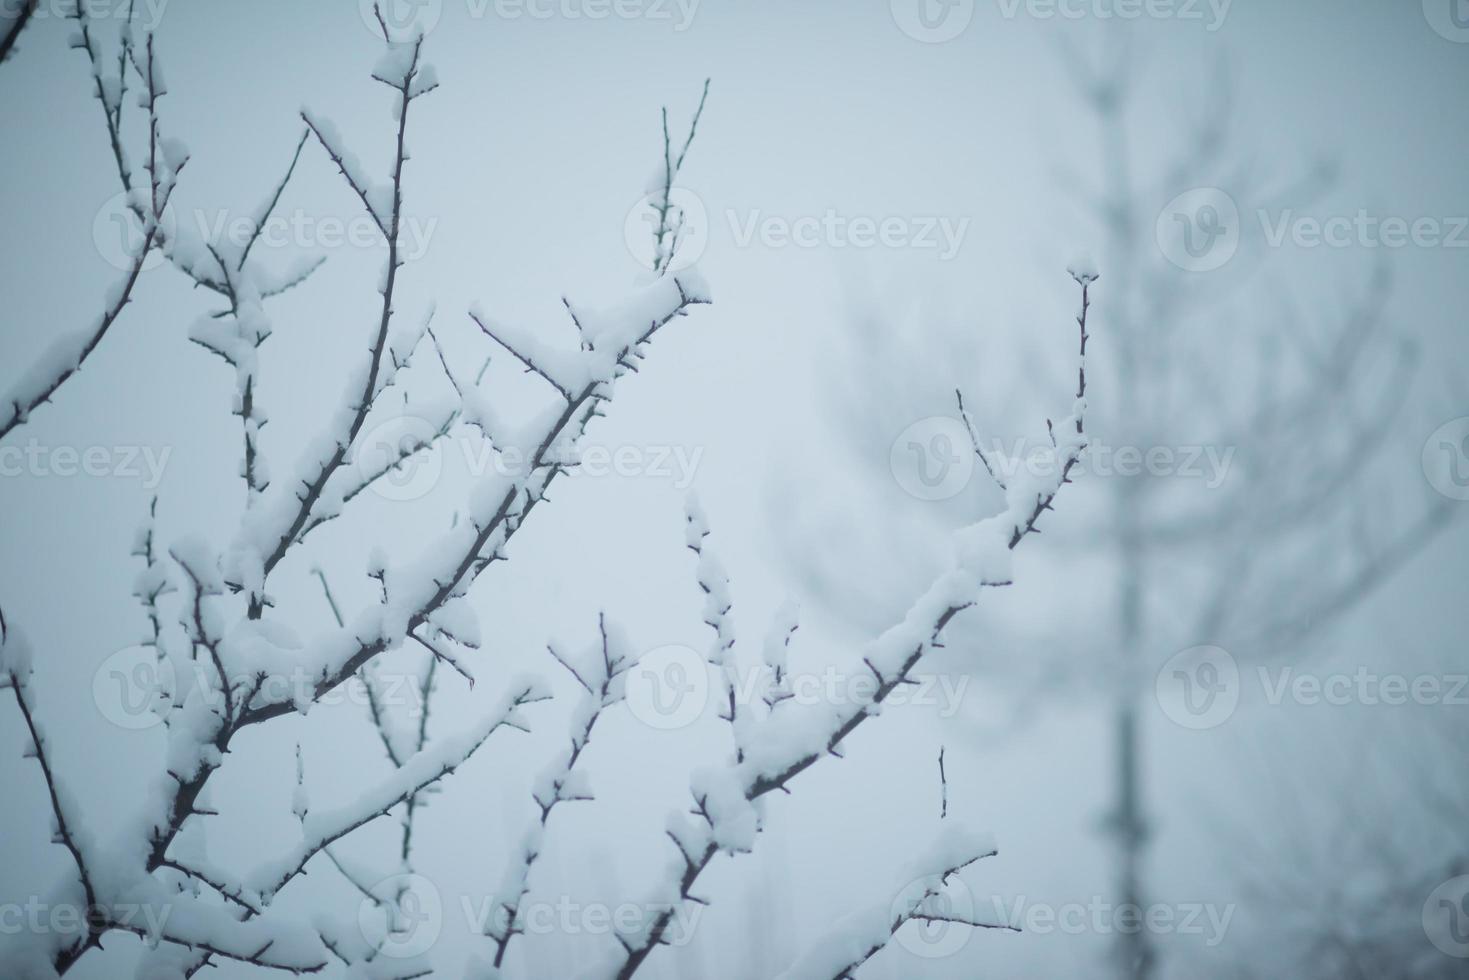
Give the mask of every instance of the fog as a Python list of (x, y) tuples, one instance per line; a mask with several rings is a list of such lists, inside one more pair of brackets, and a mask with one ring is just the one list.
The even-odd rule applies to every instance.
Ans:
[[(181, 976), (257, 976), (283, 966), (342, 976), (834, 977), (823, 952), (865, 977), (1452, 977), (1469, 970), (1469, 683), (1462, 641), (1469, 461), (1469, 197), (1464, 180), (1469, 14), (1462, 2), (813, 0), (431, 0), (370, 4), (136, 2), (95, 0), (78, 23), (58, 0), (3, 0), (0, 34), (24, 24), (0, 71), (5, 248), (0, 336), (0, 667), (0, 961), (7, 976)], [(295, 684), (215, 762), (190, 739), (209, 725), (183, 689), (259, 670)], [(363, 794), (490, 720), (528, 674), (547, 690), (428, 791), (391, 792), (375, 820)], [(512, 516), (425, 624), (439, 657), (392, 623), (451, 547), (484, 524), (504, 491)], [(292, 532), (255, 582), (254, 547), (345, 430), (347, 450), (305, 539)], [(321, 849), (279, 895), (223, 896), (339, 814), (363, 809), (364, 825)], [(514, 462), (584, 382), (595, 410), (567, 472)], [(542, 823), (502, 972), (485, 918)], [(42, 402), (59, 338), (92, 331), (137, 262), (136, 281), (98, 343)], [(388, 721), (355, 681), (327, 684), (337, 643), (382, 641), (370, 662)], [(385, 229), (402, 107), (409, 91), (391, 315), (384, 318)], [(83, 903), (157, 914), (152, 938), (63, 921)], [(680, 896), (676, 812), (708, 832), (712, 858)], [(984, 833), (998, 852), (936, 879), (923, 855)], [(854, 716), (864, 723), (771, 793), (750, 789)], [(181, 765), (208, 779), (193, 816), (159, 825)], [(147, 37), (159, 68), (158, 129), (188, 146), (148, 152)], [(105, 109), (122, 71), (121, 157), (143, 196), (125, 197)], [(546, 817), (547, 775), (590, 729), (572, 781)], [(372, 348), (395, 378), (352, 425)], [(249, 243), (232, 300), (197, 281)], [(338, 506), (342, 493), (417, 439), (430, 444)], [(582, 685), (611, 649), (627, 659), (603, 696)], [(958, 574), (975, 588), (952, 619), (931, 614)], [(924, 656), (889, 669), (903, 626)], [(147, 858), (160, 827), (177, 836), (163, 866)], [(136, 553), (155, 497), (154, 562)], [(1078, 399), (1078, 315), (1083, 316), (1085, 399)], [(149, 225), (156, 174), (172, 194)], [(665, 907), (664, 944), (638, 952)], [(139, 601), (158, 585), (159, 633)]]

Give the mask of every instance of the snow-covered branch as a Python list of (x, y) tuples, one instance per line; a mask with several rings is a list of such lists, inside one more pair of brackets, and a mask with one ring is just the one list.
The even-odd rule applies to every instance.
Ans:
[[(32, 412), (47, 402), (80, 370), (124, 310), (153, 250), (164, 243), (163, 222), (179, 173), (188, 161), (188, 151), (180, 141), (160, 137), (156, 103), (166, 92), (154, 54), (152, 35), (147, 36), (143, 59), (136, 54), (130, 26), (124, 30), (115, 74), (109, 74), (86, 12), (87, 4), (79, 4), (72, 15), (78, 26), (71, 46), (86, 52), (91, 65), (95, 97), (101, 105), (127, 207), (139, 224), (137, 243), (130, 246), (124, 274), (105, 294), (102, 313), (91, 325), (55, 339), (44, 354), (28, 368), (0, 401), (0, 440), (28, 421)], [(129, 66), (139, 75), (143, 89), (140, 99), (148, 114), (148, 144), (146, 160), (148, 187), (145, 193), (135, 186), (135, 176), (127, 160), (122, 131), (122, 113)]]
[[(538, 696), (529, 683), (469, 733), (429, 743), (427, 726), (436, 668), (441, 661), (474, 682), (463, 652), (480, 649), (479, 628), (466, 596), (570, 462), (562, 454), (609, 405), (619, 380), (635, 369), (658, 330), (710, 298), (698, 274), (663, 275), (606, 309), (564, 302), (576, 331), (573, 348), (554, 357), (564, 367), (565, 403), (515, 432), (502, 425), (479, 389), (458, 374), (429, 326), (390, 336), (398, 272), (409, 106), (438, 83), (421, 59), (422, 38), (387, 43), (372, 76), (395, 92), (396, 148), (390, 182), (374, 186), (327, 121), (310, 113), (283, 174), (254, 214), (254, 231), (245, 242), (161, 237), (161, 215), (184, 157), (175, 144), (158, 138), (155, 109), (164, 90), (151, 38), (136, 48), (125, 30), (115, 82), (84, 18), (77, 45), (87, 51), (128, 206), (175, 267), (227, 304), (197, 321), (189, 337), (235, 370), (234, 412), (242, 422), (240, 472), (248, 492), (239, 530), (223, 550), (195, 537), (158, 545), (152, 507), (133, 549), (144, 565), (132, 589), (149, 621), (150, 644), (165, 678), (151, 704), (165, 722), (164, 762), (136, 850), (136, 866), (108, 867), (108, 887), (95, 896), (102, 907), (114, 897), (178, 893), (183, 917), (147, 936), (175, 953), (154, 949), (148, 961), (191, 977), (221, 958), (300, 973), (321, 970), (333, 957), (375, 976), (415, 976), (418, 969), (379, 969), (375, 955), (326, 927), (289, 937), (270, 911), (272, 899), (323, 851), (359, 891), (368, 887), (329, 848), (379, 816), (402, 812), (401, 866), (406, 869), (418, 802), (501, 727), (523, 727), (516, 709)], [(290, 482), (272, 482), (258, 437), (268, 418), (258, 401), (260, 348), (272, 332), (262, 302), (310, 276), (320, 259), (280, 272), (262, 268), (252, 247), (277, 207), (312, 137), (324, 148), (383, 233), (389, 251), (369, 359), (350, 379), (344, 399)], [(380, 588), (380, 601), (354, 613), (341, 608), (318, 570), (336, 627), (306, 643), (278, 617), (266, 583), (284, 557), (364, 490), (426, 448), (427, 441), (403, 446), (376, 472), (348, 468), (367, 420), (396, 383), (424, 336), (430, 339), (454, 394), (432, 440), (461, 424), (476, 428), (496, 452), (523, 451), (526, 464), (480, 480), (452, 528), (416, 562), (392, 563), (375, 553), (368, 571)], [(368, 692), (369, 714), (394, 771), (347, 807), (314, 806), (299, 746), (292, 807), (303, 829), (297, 844), (242, 878), (203, 859), (201, 819), (220, 816), (207, 802), (208, 787), (242, 730), (310, 706), (355, 676)], [(582, 798), (573, 769), (603, 709), (621, 699), (621, 675), (628, 661), (604, 628), (601, 658), (574, 671), (596, 694), (578, 714), (570, 754), (537, 798), (542, 828), (558, 802)], [(403, 729), (377, 684), (375, 658), (411, 640), (428, 651), (417, 692), (425, 704), (412, 732)], [(128, 72), (138, 77), (150, 124), (145, 185), (129, 163), (120, 134)], [(82, 942), (45, 951), (49, 968), (63, 975), (109, 930), (134, 931), (125, 921), (99, 916)], [(89, 865), (62, 795), (56, 789), (59, 836), (71, 844), (91, 901)], [(20, 679), (12, 682), (29, 723), (35, 721)], [(20, 656), (18, 633), (6, 657)], [(54, 789), (49, 756), (42, 767)]]
[(626, 644), (617, 628), (609, 626), (604, 615), (599, 617), (599, 644), (576, 659), (557, 653), (553, 645), (547, 649), (585, 691), (571, 717), (570, 745), (546, 766), (531, 793), (537, 810), (535, 820), (520, 841), (518, 853), (511, 858), (495, 897), (491, 919), (485, 925), (485, 935), (495, 943), (493, 968), (500, 968), (513, 938), (523, 932), (520, 907), (529, 889), (529, 876), (544, 847), (546, 831), (552, 812), (563, 802), (593, 800), (590, 784), (577, 768), (602, 712), (623, 700), (625, 673), (634, 663), (626, 651)]
[(302, 821), (303, 838), (288, 852), (265, 863), (245, 877), (249, 887), (268, 903), (286, 885), (304, 870), (307, 863), (325, 848), (379, 817), (387, 815), (393, 808), (454, 772), (501, 728), (529, 729), (518, 709), (547, 697), (534, 680), (523, 680), (511, 685), (512, 692), (472, 730), (444, 739), (408, 760), (389, 777), (347, 805), (325, 810), (311, 809)]
[(735, 635), (729, 579), (720, 561), (705, 545), (705, 540), (711, 533), (707, 518), (696, 497), (691, 492), (685, 504), (685, 544), (697, 557), (697, 581), (705, 596), (703, 614), (705, 623), (714, 633), (714, 638), (706, 658), (719, 674), (723, 688), (724, 705), (720, 717), (730, 725), (735, 737), (736, 761), (743, 761), (742, 735), (749, 721), (738, 713), (737, 687), (739, 682), (738, 667), (734, 653)]
[[(45, 737), (32, 705), (28, 699), (32, 653), (26, 640), (14, 627), (7, 629), (0, 616), (0, 679), (11, 690), (25, 725), (29, 739), (24, 754), (35, 760), (43, 776), (52, 812), (53, 840), (65, 848), (74, 862), (85, 899), (85, 909), (97, 907), (97, 894), (76, 831), (75, 818), (67, 816), (74, 803), (59, 782), (47, 750)], [(86, 942), (90, 942), (96, 937), (89, 935)]]
[(1000, 513), (955, 533), (955, 562), (911, 605), (904, 619), (867, 646), (861, 659), (874, 678), (875, 692), (863, 703), (810, 707), (786, 701), (777, 704), (766, 718), (752, 728), (742, 759), (732, 766), (700, 770), (693, 775), (693, 814), (675, 813), (667, 829), (681, 856), (672, 880), (659, 886), (657, 898), (666, 908), (638, 933), (618, 935), (625, 954), (616, 980), (629, 980), (663, 939), (679, 902), (706, 901), (692, 892), (696, 882), (717, 854), (747, 852), (753, 848), (760, 824), (762, 797), (776, 791), (789, 791), (789, 781), (826, 756), (841, 757), (844, 742), (863, 722), (877, 714), (893, 691), (909, 681), (910, 674), (956, 615), (974, 604), (983, 590), (1011, 583), (1010, 553), (1037, 527), (1087, 446), (1084, 422), (1086, 386), (1085, 361), (1091, 285), (1099, 276), (1088, 264), (1080, 264), (1069, 271), (1082, 292), (1077, 321), (1080, 343), (1077, 392), (1070, 416), (1057, 425), (1047, 423), (1057, 466), (1034, 468), (1038, 476), (1012, 480), (1006, 488), (1006, 508)]
[(966, 833), (949, 824), (900, 882), (916, 894), (853, 912), (840, 920), (778, 976), (777, 980), (851, 980), (859, 968), (879, 952), (909, 923), (958, 925), (964, 927), (1019, 932), (1016, 926), (952, 910), (947, 892), (951, 879), (968, 866), (999, 853), (990, 837)]
[(381, 308), (365, 371), (349, 380), (344, 400), (327, 431), (321, 434), (298, 467), (289, 487), (290, 495), (272, 507), (262, 508), (260, 521), (251, 523), (237, 548), (255, 555), (260, 565), (261, 591), (250, 596), (252, 617), (259, 618), (265, 605), (264, 582), (305, 529), (329, 481), (345, 461), (384, 385), (383, 361), (388, 342), (401, 259), (399, 235), (402, 216), (404, 166), (407, 159), (406, 136), (410, 104), (434, 86), (422, 84), (429, 67), (420, 65), (422, 37), (410, 43), (386, 41), (387, 51), (373, 76), (398, 91), (395, 152), (390, 183), (386, 188), (371, 184), (329, 121), (303, 110), (302, 118), (366, 208), (387, 242), (388, 254), (381, 287)]

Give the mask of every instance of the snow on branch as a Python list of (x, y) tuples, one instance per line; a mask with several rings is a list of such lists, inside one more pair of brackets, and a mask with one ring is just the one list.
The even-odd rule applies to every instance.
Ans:
[[(366, 368), (350, 377), (343, 400), (328, 429), (316, 438), (288, 485), (288, 495), (271, 506), (260, 508), (260, 519), (249, 524), (236, 550), (257, 555), (266, 579), (307, 527), (332, 475), (343, 465), (391, 371), (384, 368), (399, 270), (401, 266), (399, 235), (402, 212), (404, 166), (407, 159), (406, 138), (409, 106), (418, 93), (413, 88), (420, 69), (421, 38), (404, 48), (388, 40), (389, 55), (402, 67), (393, 84), (401, 93), (396, 115), (396, 146), (390, 183), (385, 187), (371, 184), (360, 164), (345, 148), (333, 124), (303, 109), (302, 118), (361, 200), (386, 240), (388, 252), (381, 288), (382, 304)], [(258, 619), (266, 601), (263, 592), (251, 595), (251, 615)]]
[[(487, 481), (474, 491), (465, 520), (432, 546), (418, 566), (386, 570), (387, 581), (394, 585), (389, 603), (348, 620), (348, 625), (314, 644), (308, 654), (309, 673), (320, 678), (306, 700), (287, 698), (267, 691), (247, 706), (240, 718), (241, 725), (255, 724), (297, 709), (336, 688), (373, 657), (400, 644), (450, 600), (464, 595), (479, 573), (499, 554), (566, 464), (552, 450), (575, 442), (595, 414), (594, 410), (611, 400), (615, 375), (607, 381), (592, 380), (547, 423), (543, 421), (524, 439), (535, 447), (526, 454), (526, 464), (501, 481)], [(627, 345), (623, 353), (650, 340), (662, 326), (683, 315), (693, 305), (709, 302), (700, 280), (686, 272), (664, 278), (644, 288), (628, 306), (638, 317), (651, 312), (651, 318)]]
[(1035, 469), (1045, 475), (1014, 480), (1005, 490), (1006, 507), (1001, 513), (955, 533), (955, 560), (910, 607), (903, 621), (887, 630), (863, 651), (862, 661), (874, 677), (876, 691), (866, 703), (808, 706), (783, 700), (750, 732), (743, 758), (734, 766), (696, 771), (691, 786), (695, 804), (691, 814), (673, 813), (668, 830), (681, 859), (672, 866), (671, 879), (657, 886), (656, 899), (666, 909), (638, 931), (618, 936), (625, 955), (615, 974), (617, 980), (632, 978), (664, 937), (679, 902), (706, 900), (693, 894), (695, 884), (716, 854), (751, 851), (760, 826), (763, 797), (778, 790), (789, 792), (788, 782), (825, 756), (840, 756), (843, 743), (864, 721), (878, 714), (890, 694), (908, 681), (912, 671), (957, 614), (973, 605), (983, 589), (1011, 583), (1010, 554), (1023, 539), (1039, 530), (1037, 526), (1085, 450), (1085, 360), (1091, 285), (1098, 277), (1094, 268), (1077, 266), (1070, 271), (1082, 294), (1076, 321), (1079, 336), (1078, 386), (1071, 414), (1058, 425), (1046, 422), (1058, 467)]
[(28, 733), (29, 741), (23, 753), (36, 761), (45, 782), (52, 813), (53, 842), (65, 848), (74, 862), (88, 909), (98, 906), (97, 895), (73, 820), (68, 819), (68, 812), (75, 804), (59, 782), (47, 753), (45, 736), (28, 697), (29, 684), (32, 667), (30, 646), (16, 628), (8, 628), (0, 614), (0, 677), (13, 694)]
[(529, 876), (544, 847), (545, 835), (552, 812), (563, 802), (593, 800), (591, 789), (583, 773), (576, 769), (604, 710), (623, 700), (625, 675), (633, 664), (620, 631), (606, 623), (605, 615), (598, 615), (600, 643), (576, 659), (557, 652), (554, 646), (547, 647), (552, 657), (568, 671), (585, 692), (572, 715), (570, 743), (544, 768), (531, 793), (537, 809), (536, 819), (518, 843), (518, 852), (512, 855), (493, 902), (493, 913), (485, 926), (485, 935), (495, 943), (493, 967), (498, 970), (514, 937), (524, 932), (520, 906), (529, 890)]
[(496, 323), (477, 307), (470, 310), (469, 315), (483, 333), (522, 363), (527, 371), (538, 376), (553, 388), (568, 402), (572, 399), (568, 384), (558, 380), (558, 376), (574, 377), (577, 372), (576, 360), (572, 355), (549, 348), (531, 334), (518, 332), (511, 326)]
[(880, 951), (909, 923), (939, 923), (1016, 932), (1021, 930), (1010, 924), (954, 912), (946, 893), (951, 879), (966, 867), (998, 853), (991, 837), (964, 832), (952, 824), (946, 826), (924, 856), (913, 864), (901, 881), (917, 883), (892, 894), (916, 891), (914, 896), (856, 911), (841, 919), (779, 975), (776, 980), (845, 980), (854, 976), (857, 970)]
[[(388, 965), (329, 923), (301, 929), (272, 912), (272, 900), (322, 852), (358, 890), (375, 895), (331, 847), (381, 815), (404, 814), (400, 867), (407, 867), (416, 804), (502, 727), (524, 728), (517, 709), (541, 697), (534, 684), (517, 685), (502, 708), (459, 736), (428, 741), (426, 702), (414, 733), (399, 727), (375, 682), (376, 658), (412, 640), (427, 650), (419, 693), (427, 703), (440, 661), (474, 680), (460, 650), (480, 649), (479, 627), (466, 599), (483, 569), (504, 556), (507, 544), (570, 462), (563, 454), (609, 406), (621, 378), (637, 370), (658, 330), (711, 299), (697, 272), (666, 273), (605, 309), (564, 302), (577, 335), (566, 351), (544, 350), (563, 403), (513, 432), (500, 424), (481, 393), (457, 374), (429, 327), (390, 334), (397, 278), (408, 106), (438, 83), (421, 59), (422, 37), (405, 42), (391, 38), (372, 75), (396, 92), (396, 149), (390, 182), (374, 186), (328, 121), (309, 113), (288, 164), (255, 215), (256, 231), (244, 244), (163, 236), (162, 216), (186, 153), (157, 132), (157, 101), (166, 91), (151, 39), (136, 45), (126, 29), (115, 66), (104, 55), (82, 13), (75, 44), (87, 52), (129, 212), (144, 225), (146, 243), (110, 316), (115, 318), (152, 247), (226, 305), (195, 322), (189, 337), (235, 370), (232, 410), (241, 420), (240, 468), (247, 504), (238, 529), (222, 549), (192, 537), (158, 545), (152, 508), (134, 540), (134, 554), (144, 562), (132, 589), (149, 622), (150, 645), (164, 674), (173, 674), (153, 705), (164, 720), (163, 762), (124, 860), (109, 852), (101, 880), (54, 775), (26, 690), (23, 644), (0, 616), (0, 667), (25, 715), (53, 797), (58, 837), (74, 855), (89, 901), (163, 903), (175, 913), (165, 926), (143, 927), (101, 912), (80, 944), (44, 950), (48, 970), (65, 975), (109, 931), (135, 932), (147, 940), (146, 967), (191, 977), (225, 958), (263, 968), (309, 974), (340, 960), (354, 976), (422, 976), (418, 966)], [(289, 479), (272, 480), (258, 440), (269, 418), (259, 403), (259, 351), (273, 330), (262, 303), (308, 277), (320, 259), (275, 272), (260, 267), (254, 246), (313, 139), (321, 145), (384, 234), (389, 254), (379, 289), (382, 300), (366, 363), (351, 373), (344, 397)], [(367, 573), (380, 585), (380, 600), (354, 612), (341, 608), (318, 570), (335, 627), (305, 640), (274, 614), (270, 576), (287, 554), (359, 493), (427, 447), (425, 441), (403, 446), (378, 472), (343, 473), (366, 423), (426, 335), (432, 341), (455, 397), (432, 438), (440, 438), (459, 422), (478, 428), (496, 451), (525, 450), (526, 465), (479, 480), (452, 526), (417, 559), (394, 564), (375, 554)], [(310, 706), (355, 676), (366, 686), (372, 722), (394, 770), (351, 804), (325, 808), (311, 798), (303, 751), (298, 747), (292, 809), (301, 827), (301, 840), (244, 876), (208, 863), (202, 846), (212, 776), (225, 764), (240, 731)], [(603, 621), (600, 649), (577, 661), (552, 652), (588, 692), (573, 716), (569, 748), (552, 762), (534, 794), (541, 832), (559, 803), (591, 798), (577, 765), (604, 710), (623, 698), (626, 646)], [(122, 139), (125, 93), (136, 84), (150, 126), (144, 167), (132, 167)], [(502, 893), (513, 923), (539, 843), (522, 853), (520, 886)], [(64, 361), (72, 374), (101, 334)], [(175, 624), (166, 626), (163, 597), (170, 595)], [(35, 406), (25, 398), (16, 400), (17, 417)], [(494, 936), (501, 955), (514, 932)]]
[(597, 309), (563, 301), (578, 333), (579, 349), (552, 344), (528, 330), (495, 320), (479, 307), (471, 308), (469, 315), (483, 333), (547, 383), (569, 404), (591, 396), (588, 389), (614, 380), (629, 370), (633, 370), (652, 334), (669, 320), (668, 308), (676, 292), (679, 312), (688, 306), (709, 302), (707, 286), (698, 274), (688, 269), (676, 275), (664, 276), (608, 309)]
[(737, 691), (739, 681), (738, 666), (734, 654), (735, 635), (729, 579), (719, 559), (705, 547), (704, 541), (711, 533), (707, 518), (694, 493), (689, 493), (685, 505), (685, 543), (697, 557), (697, 581), (705, 596), (703, 613), (704, 621), (714, 632), (714, 640), (705, 659), (719, 672), (724, 688), (724, 705), (720, 717), (730, 725), (735, 737), (737, 761), (743, 761), (742, 735), (748, 721), (739, 714)]
[(380, 816), (384, 816), (397, 805), (453, 773), (501, 728), (530, 730), (518, 709), (547, 697), (535, 680), (520, 680), (511, 685), (511, 693), (473, 729), (444, 739), (406, 762), (387, 779), (363, 793), (352, 803), (329, 809), (313, 809), (302, 821), (303, 839), (288, 852), (265, 863), (245, 877), (247, 885), (268, 904), (280, 890), (304, 870), (310, 859), (332, 844)]
[[(152, 251), (164, 243), (163, 219), (179, 174), (188, 161), (188, 150), (177, 140), (160, 137), (156, 102), (166, 93), (155, 58), (152, 35), (146, 36), (144, 56), (137, 55), (130, 28), (123, 33), (115, 74), (110, 74), (92, 30), (84, 3), (68, 15), (78, 23), (71, 45), (87, 53), (92, 70), (94, 95), (101, 105), (127, 207), (139, 224), (139, 242), (132, 247), (123, 276), (104, 295), (102, 312), (90, 326), (59, 336), (0, 400), (0, 440), (28, 421), (32, 412), (49, 401), (82, 367), (123, 312)], [(144, 86), (140, 99), (147, 111), (148, 141), (145, 165), (148, 183), (146, 191), (138, 187), (125, 153), (122, 130), (123, 99), (130, 65)]]
[(799, 605), (793, 600), (786, 600), (777, 609), (768, 628), (763, 649), (763, 661), (770, 675), (770, 684), (765, 696), (767, 707), (773, 709), (782, 701), (794, 696), (789, 688), (788, 654), (790, 643), (799, 626)]

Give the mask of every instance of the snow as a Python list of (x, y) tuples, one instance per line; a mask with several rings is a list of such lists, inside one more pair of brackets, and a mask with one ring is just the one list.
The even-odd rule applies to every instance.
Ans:
[(954, 538), (957, 564), (982, 583), (998, 584), (1010, 581), (1012, 577), (1012, 553), (1008, 545), (1016, 527), (1007, 514), (996, 517), (992, 517), (956, 531)]
[(691, 777), (691, 788), (696, 800), (700, 802), (709, 818), (711, 841), (720, 849), (730, 854), (752, 851), (759, 826), (759, 815), (754, 805), (747, 796), (747, 789), (738, 770), (725, 766), (698, 769)]
[(301, 747), (298, 742), (296, 749), (296, 783), (292, 796), (292, 812), (300, 823), (304, 825), (310, 810), (310, 796), (305, 784), (304, 762)]
[(1089, 252), (1081, 252), (1076, 255), (1067, 267), (1067, 271), (1076, 281), (1088, 283), (1097, 280), (1100, 275), (1097, 264)]
[[(387, 778), (345, 801), (329, 803), (312, 792), (300, 743), (289, 807), (300, 827), (300, 839), (243, 877), (208, 862), (204, 818), (197, 812), (173, 827), (178, 784), (207, 776), (222, 764), (240, 715), (287, 703), (304, 713), (326, 689), (362, 668), (370, 685), (373, 654), (394, 649), (418, 626), (470, 649), (482, 643), (480, 624), (465, 596), (480, 558), (500, 552), (559, 468), (549, 459), (512, 477), (481, 480), (464, 519), (413, 560), (382, 553), (376, 561), (386, 592), (381, 602), (343, 615), (346, 625), (314, 635), (299, 634), (266, 595), (267, 578), (297, 519), (337, 514), (355, 487), (334, 471), (366, 417), (357, 411), (367, 376), (360, 364), (350, 372), (345, 395), (325, 427), (267, 495), (268, 465), (258, 455), (246, 513), (223, 547), (197, 534), (178, 538), (154, 555), (151, 520), (134, 541), (147, 561), (132, 586), (150, 616), (171, 580), (178, 585), (177, 614), (151, 640), (174, 674), (165, 697), (162, 760), (138, 819), (118, 821), (114, 846), (103, 848), (93, 870), (100, 898), (167, 905), (169, 918), (142, 929), (144, 941), (167, 949), (143, 957), (148, 975), (180, 974), (195, 959), (169, 944), (292, 970), (315, 970), (327, 962), (317, 928), (273, 913), (268, 904), (322, 849), (448, 775), (501, 727), (522, 727), (519, 703), (541, 696), (534, 682), (458, 736), (437, 738)], [(566, 330), (565, 344), (535, 346), (581, 402), (577, 412), (549, 411), (517, 434), (522, 445), (572, 445), (646, 337), (690, 302), (708, 302), (708, 288), (695, 272), (645, 285), (611, 306), (568, 304), (583, 331)], [(168, 257), (197, 281), (232, 301), (234, 314), (199, 317), (188, 336), (235, 368), (233, 407), (247, 442), (256, 443), (269, 416), (259, 404), (259, 348), (273, 330), (261, 302), (311, 275), (322, 259), (304, 258), (272, 271), (245, 261), (242, 251), (186, 231), (167, 242)], [(592, 798), (591, 777), (576, 764), (602, 711), (623, 697), (623, 675), (632, 662), (621, 634), (608, 628), (604, 639), (576, 660), (577, 675), (591, 687), (571, 713), (571, 749), (556, 754), (534, 787), (542, 806)], [(41, 396), (77, 367), (98, 329), (65, 335), (14, 389), (12, 416), (20, 420)], [(303, 110), (306, 122), (381, 224), (390, 220), (394, 189), (371, 180), (329, 120)], [(716, 841), (731, 849), (752, 845), (759, 809), (747, 802), (728, 771), (710, 782)], [(379, 61), (375, 73), (417, 97), (438, 84), (432, 67), (414, 67), (413, 45), (396, 44)], [(485, 398), (473, 391), (451, 408), (505, 448), (501, 423)], [(22, 686), (30, 671), (30, 651), (13, 627), (0, 640), (0, 668)], [(397, 331), (371, 394), (374, 408), (419, 336)], [(181, 140), (162, 140), (160, 186), (167, 191), (189, 152)], [(371, 964), (368, 951), (354, 948), (350, 976), (387, 977), (405, 964)], [(728, 580), (712, 555), (700, 559), (700, 574), (714, 584), (711, 602), (728, 596)], [(155, 842), (201, 877), (169, 867), (146, 871)], [(527, 834), (519, 896), (540, 845), (540, 823)], [(331, 476), (321, 503), (302, 514), (303, 489)], [(219, 883), (259, 915), (225, 904), (202, 879)], [(722, 649), (733, 643), (732, 622), (715, 630)], [(123, 303), (126, 283), (113, 287), (108, 305)], [(146, 213), (153, 203), (139, 190), (131, 203)], [(281, 600), (294, 599), (295, 584), (278, 583)], [(103, 97), (121, 104), (123, 88), (115, 84)], [(243, 615), (249, 600), (260, 602), (259, 619)], [(57, 788), (63, 807), (73, 806), (63, 787)], [(207, 786), (195, 806), (208, 807)], [(483, 534), (495, 514), (507, 515)]]
[(438, 87), (439, 83), (438, 73), (434, 65), (424, 64), (419, 69), (411, 80), (408, 91), (409, 98), (414, 99)]
[(4, 396), (4, 406), (0, 410), (9, 414), (0, 414), (0, 430), (8, 428), (13, 424), (25, 422), (31, 409), (64, 378), (79, 368), (87, 345), (97, 332), (97, 327), (64, 333), (51, 342), (41, 356), (25, 370)]
[(327, 808), (313, 809), (302, 822), (302, 836), (296, 845), (260, 865), (243, 879), (247, 885), (268, 901), (298, 873), (312, 857), (333, 842), (388, 811), (408, 797), (452, 773), (502, 727), (527, 727), (519, 714), (520, 705), (543, 696), (539, 682), (532, 678), (522, 678), (513, 682), (499, 706), (487, 714), (469, 730), (440, 738), (376, 785), (365, 790), (350, 802)]
[(418, 42), (388, 42), (383, 53), (372, 70), (373, 77), (393, 87), (402, 88), (406, 85), (416, 63), (419, 46)]
[(327, 150), (348, 182), (361, 197), (379, 226), (388, 229), (392, 214), (393, 189), (390, 184), (379, 184), (374, 182), (359, 160), (346, 146), (335, 124), (329, 118), (315, 114), (303, 106), (301, 115), (318, 139)]
[[(951, 821), (942, 825), (923, 853), (910, 860), (890, 889), (878, 891), (881, 901), (861, 908), (839, 919), (780, 974), (777, 980), (834, 980), (887, 944), (897, 930), (917, 912), (946, 913), (945, 903), (941, 900), (948, 878), (959, 869), (997, 852), (992, 835), (967, 830)], [(906, 908), (893, 909), (890, 896), (912, 890), (913, 883), (922, 881)]]
[(788, 672), (788, 649), (792, 637), (798, 628), (800, 609), (796, 601), (788, 599), (779, 606), (773, 615), (767, 632), (763, 648), (764, 662), (779, 676)]
[(778, 976), (777, 980), (831, 980), (843, 976), (847, 967), (864, 959), (872, 949), (885, 943), (890, 935), (891, 922), (888, 908), (884, 906), (873, 906), (852, 913), (838, 920), (817, 942), (813, 943), (783, 972)]
[(693, 270), (684, 270), (676, 276), (665, 276), (632, 292), (628, 297), (607, 307), (593, 307), (567, 301), (565, 306), (580, 329), (578, 346), (554, 343), (524, 327), (497, 321), (477, 305), (470, 312), (481, 328), (566, 395), (578, 395), (597, 383), (611, 382), (623, 371), (621, 362), (640, 345), (641, 339), (682, 309), (685, 303), (709, 303), (708, 284)]
[(176, 173), (183, 167), (189, 158), (189, 152), (186, 142), (176, 137), (166, 136), (159, 140), (159, 147), (163, 160), (164, 165), (169, 171)]

